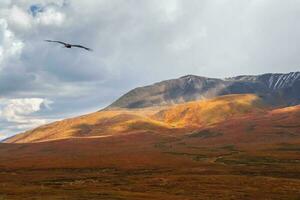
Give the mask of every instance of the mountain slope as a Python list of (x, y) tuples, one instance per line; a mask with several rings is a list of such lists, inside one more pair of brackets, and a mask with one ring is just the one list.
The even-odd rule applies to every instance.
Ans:
[(292, 72), (287, 74), (266, 74), (255, 76), (239, 76), (230, 78), (222, 79), (209, 78), (191, 75), (186, 76), (176, 79), (164, 81), (147, 86), (134, 89), (121, 97), (109, 106), (107, 109), (126, 108), (141, 108), (155, 106), (167, 105), (180, 103), (203, 99), (207, 99), (219, 96), (231, 94), (243, 94), (250, 93), (262, 95), (265, 100), (274, 105), (295, 105), (300, 103), (300, 72)]
[[(297, 80), (295, 75), (285, 78), (278, 76), (274, 85), (270, 76), (266, 78), (245, 76), (235, 78), (228, 82), (237, 82), (238, 87), (228, 86), (225, 90), (238, 91), (242, 89), (254, 89), (251, 81), (260, 87), (262, 91), (266, 88), (277, 92), (264, 95), (246, 94), (226, 95), (206, 100), (192, 101), (195, 97), (195, 84), (186, 87), (186, 91), (193, 91), (183, 98), (178, 97), (178, 102), (163, 100), (163, 104), (184, 102), (180, 104), (150, 107), (139, 109), (118, 109), (104, 110), (87, 115), (49, 124), (15, 136), (0, 144), (0, 186), (0, 199), (127, 199), (159, 199), (164, 200), (205, 199), (297, 199), (300, 195), (300, 105), (276, 109), (269, 106), (265, 96), (278, 98), (283, 97), (283, 103), (297, 98)], [(149, 106), (154, 102), (146, 98)], [(287, 100), (282, 95), (290, 95)]]
[(179, 135), (148, 132), (134, 134), (119, 135), (114, 137), (96, 138), (74, 138), (36, 143), (16, 144), (6, 144), (0, 143), (0, 186), (0, 198), (7, 199), (126, 199), (140, 200), (149, 199), (165, 200), (202, 199), (298, 199), (300, 192), (300, 161), (299, 157), (300, 143), (300, 106), (256, 113), (249, 113), (235, 118), (231, 118), (213, 126), (199, 129)]
[(116, 135), (125, 133), (128, 134), (132, 132), (155, 130), (158, 129), (163, 131), (163, 130), (168, 128), (168, 125), (151, 119), (147, 116), (153, 114), (153, 110), (147, 109), (149, 110), (133, 111), (122, 110), (116, 111), (102, 111), (78, 117), (70, 119), (63, 120), (39, 127), (31, 131), (26, 132), (12, 137), (5, 140), (4, 142), (11, 143), (16, 143), (37, 142), (76, 137), (107, 137), (112, 135)]
[[(222, 167), (235, 165), (244, 168), (249, 164), (251, 170), (256, 170), (252, 167), (259, 166), (263, 167), (257, 171), (264, 170), (269, 171), (282, 169), (285, 173), (287, 169), (292, 170), (296, 170), (295, 174), (298, 174), (299, 170), (300, 124), (300, 106), (295, 106), (282, 109), (260, 111), (259, 114), (251, 112), (238, 117), (229, 118), (220, 122), (214, 126), (197, 128), (193, 130), (182, 132), (182, 134), (166, 134), (162, 130), (158, 135), (154, 132), (148, 132), (118, 135), (114, 137), (94, 138), (69, 138), (53, 141), (48, 141), (37, 143), (13, 144), (0, 144), (0, 168), (27, 168), (31, 167), (36, 168), (88, 168), (92, 167), (121, 168), (142, 168), (149, 167), (152, 169), (158, 167), (174, 167), (177, 171), (179, 167), (185, 168), (188, 166), (192, 168), (199, 165), (203, 167), (205, 162), (209, 168), (219, 163)], [(274, 168), (264, 168), (271, 165), (277, 166)], [(283, 164), (285, 168), (275, 168)], [(290, 164), (292, 168), (286, 168)]]
[(167, 107), (158, 107), (143, 109), (134, 109), (106, 110), (75, 118), (65, 120), (42, 126), (33, 130), (17, 135), (5, 140), (6, 143), (15, 143), (38, 142), (68, 138), (81, 137), (79, 138), (94, 137), (107, 137), (134, 133), (149, 132), (160, 134), (171, 134), (184, 133), (195, 129), (196, 128), (208, 126), (214, 123), (217, 123), (227, 119), (260, 110), (264, 109), (261, 99), (257, 95), (248, 94), (244, 95), (230, 95), (208, 100), (191, 102)]
[(198, 127), (205, 127), (219, 123), (230, 118), (240, 116), (249, 113), (260, 111), (271, 105), (292, 105), (300, 103), (300, 71), (287, 74), (266, 74), (258, 76), (241, 76), (230, 78), (224, 80), (201, 77), (190, 75), (175, 79), (161, 82), (153, 85), (135, 89), (123, 96), (106, 109), (95, 113), (46, 125), (6, 139), (5, 142), (12, 143), (37, 142), (76, 137), (110, 137), (108, 136), (143, 132), (166, 133), (176, 133), (183, 132)]
[(222, 121), (227, 120), (233, 117), (238, 117), (250, 113), (257, 112), (265, 110), (266, 107), (263, 102), (258, 96), (251, 94), (247, 94), (243, 95), (227, 95), (208, 100), (196, 101), (180, 104), (162, 110), (155, 115), (157, 119), (166, 123), (178, 126), (193, 126), (197, 127), (213, 125)]

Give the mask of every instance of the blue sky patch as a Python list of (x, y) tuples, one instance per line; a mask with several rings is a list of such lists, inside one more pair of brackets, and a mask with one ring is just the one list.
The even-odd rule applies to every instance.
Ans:
[(40, 5), (34, 4), (36, 5), (31, 5), (29, 10), (30, 10), (31, 15), (35, 17), (39, 12), (43, 12), (43, 7)]

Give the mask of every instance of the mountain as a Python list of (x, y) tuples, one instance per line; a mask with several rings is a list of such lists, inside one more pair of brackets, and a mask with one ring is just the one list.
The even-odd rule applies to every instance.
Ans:
[(137, 88), (129, 92), (121, 97), (107, 108), (98, 112), (75, 118), (52, 123), (12, 137), (5, 140), (4, 142), (11, 143), (16, 143), (37, 142), (78, 137), (108, 137), (114, 135), (118, 135), (142, 132), (154, 132), (158, 133), (163, 132), (167, 133), (172, 132), (183, 132), (188, 130), (192, 127), (203, 127), (220, 122), (228, 118), (241, 115), (263, 109), (269, 109), (270, 106), (278, 106), (282, 107), (296, 105), (300, 103), (300, 72), (293, 72), (286, 74), (265, 74), (257, 76), (240, 76), (223, 79), (208, 78), (198, 76), (190, 75), (175, 79), (164, 81), (148, 86)]
[[(285, 75), (269, 74), (258, 76), (241, 76), (222, 80), (191, 76), (159, 83), (155, 85), (137, 89), (121, 99), (128, 108), (115, 106), (93, 113), (48, 124), (7, 139), (0, 146), (0, 186), (0, 199), (131, 199), (135, 200), (148, 199), (168, 200), (199, 199), (298, 199), (300, 195), (300, 105), (281, 108), (275, 108), (269, 103), (286, 104), (296, 104), (299, 99), (299, 72)], [(246, 92), (250, 90), (252, 94), (231, 94)]]
[[(149, 123), (131, 126), (147, 131), (132, 132), (103, 137), (72, 137), (52, 141), (46, 140), (46, 133), (50, 139), (51, 134), (64, 134), (66, 126), (77, 126), (81, 119), (87, 124), (94, 120), (95, 125), (85, 126), (80, 134), (99, 134), (102, 126), (109, 128), (109, 124), (120, 123), (111, 127), (115, 130), (121, 128), (123, 123), (127, 126), (130, 120), (141, 119), (132, 112), (133, 116), (124, 115), (119, 116), (115, 113), (99, 120), (101, 126), (97, 125), (99, 113), (80, 119), (75, 123), (71, 120), (56, 124), (56, 127), (44, 127), (44, 130), (38, 129), (28, 137), (44, 135), (43, 142), (28, 142), (20, 144), (12, 143), (0, 143), (0, 186), (0, 198), (6, 199), (123, 199), (142, 200), (146, 199), (169, 200), (196, 199), (243, 199), (247, 200), (256, 199), (298, 199), (300, 192), (300, 161), (299, 157), (300, 143), (300, 106), (289, 107), (283, 109), (267, 110), (261, 109), (261, 105), (254, 96), (248, 96), (239, 97), (235, 95), (223, 99), (207, 100), (204, 104), (190, 103), (164, 108), (161, 114), (153, 116), (175, 126), (181, 126), (182, 122), (187, 123), (198, 110), (203, 114), (208, 114), (218, 122), (210, 125), (191, 129), (152, 128), (153, 123)], [(233, 112), (224, 120), (227, 108), (233, 104), (232, 109), (244, 107), (243, 112), (237, 115)], [(201, 115), (195, 115), (198, 119), (192, 122), (203, 122)], [(216, 112), (222, 107), (224, 101), (225, 107), (222, 111)], [(106, 134), (115, 134), (110, 131)]]
[[(175, 159), (180, 159), (184, 168), (192, 161), (196, 164), (200, 164), (204, 161), (209, 163), (213, 162), (208, 158), (213, 157), (231, 159), (236, 158), (236, 156), (247, 156), (246, 152), (249, 151), (249, 164), (260, 162), (264, 170), (280, 170), (281, 168), (269, 169), (265, 169), (264, 162), (269, 164), (282, 164), (285, 162), (291, 161), (292, 157), (297, 157), (297, 167), (293, 169), (300, 171), (299, 165), (300, 129), (300, 106), (289, 107), (281, 109), (261, 110), (254, 106), (255, 112), (245, 112), (241, 115), (237, 115), (227, 116), (226, 120), (221, 120), (212, 126), (202, 126), (189, 130), (174, 132), (175, 129), (169, 132), (164, 129), (157, 131), (131, 132), (131, 134), (123, 134), (106, 137), (73, 137), (56, 140), (51, 140), (40, 142), (34, 142), (26, 141), (26, 143), (14, 144), (6, 143), (0, 145), (0, 167), (8, 168), (10, 166), (21, 166), (27, 168), (31, 166), (44, 168), (71, 167), (118, 167), (122, 168), (143, 167), (150, 167), (162, 165), (171, 167), (176, 162), (175, 168), (177, 168), (179, 163)], [(251, 103), (250, 96), (242, 98), (240, 103)], [(170, 121), (175, 124), (178, 121), (173, 117), (168, 118), (162, 118), (166, 121)], [(269, 160), (264, 157), (282, 157), (282, 160)], [(172, 112), (179, 108), (173, 107), (165, 111)], [(44, 129), (37, 129), (33, 134), (41, 133)], [(60, 123), (56, 125), (57, 131), (63, 130), (59, 128)], [(257, 158), (252, 160), (250, 155)], [(233, 165), (238, 163), (230, 163), (229, 166)], [(245, 163), (244, 157), (240, 157)], [(208, 103), (218, 103), (216, 102), (205, 102)], [(250, 165), (250, 167), (255, 167), (255, 165)], [(281, 170), (287, 170), (286, 167)], [(264, 160), (257, 160), (259, 158)]]
[(266, 74), (255, 76), (240, 76), (224, 79), (208, 78), (199, 76), (191, 75), (184, 76), (177, 79), (173, 79), (156, 83), (152, 85), (137, 88), (130, 91), (111, 104), (107, 109), (126, 108), (141, 108), (182, 103), (202, 99), (207, 99), (219, 96), (231, 94), (246, 94), (251, 93), (259, 95), (267, 102), (273, 105), (288, 106), (300, 104), (300, 72), (292, 72), (285, 74)]
[(258, 111), (264, 110), (265, 106), (261, 98), (252, 94), (245, 94), (243, 95), (228, 95), (207, 100), (202, 100), (164, 107), (154, 107), (142, 109), (131, 109), (109, 110), (105, 110), (82, 116), (57, 122), (42, 126), (30, 131), (9, 138), (4, 141), (6, 143), (17, 143), (40, 142), (70, 138), (97, 138), (136, 133), (143, 133), (148, 132), (160, 134), (168, 134), (185, 133), (199, 128), (208, 126), (212, 124), (218, 123), (230, 118)]

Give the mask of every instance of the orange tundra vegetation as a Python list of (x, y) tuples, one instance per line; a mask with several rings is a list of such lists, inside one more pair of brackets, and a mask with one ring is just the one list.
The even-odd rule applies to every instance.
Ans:
[(0, 199), (24, 199), (28, 198), (59, 199), (173, 199), (281, 199), (298, 199), (300, 195), (300, 106), (278, 109), (267, 106), (258, 96), (250, 94), (243, 95), (229, 95), (207, 100), (196, 101), (177, 105), (139, 109), (130, 109), (104, 110), (87, 115), (54, 123), (20, 134), (8, 139), (0, 145)]

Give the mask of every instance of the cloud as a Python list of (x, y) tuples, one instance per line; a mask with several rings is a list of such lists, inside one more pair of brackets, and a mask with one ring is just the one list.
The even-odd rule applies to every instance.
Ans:
[(0, 133), (0, 141), (6, 138), (6, 136), (5, 135)]
[(32, 17), (24, 10), (23, 10), (17, 6), (14, 5), (10, 10), (10, 15), (9, 13), (8, 19), (11, 25), (16, 27), (22, 31), (23, 30), (30, 29), (32, 25)]
[(56, 4), (48, 4), (44, 5), (34, 4), (27, 8), (21, 7), (13, 4), (12, 8), (7, 11), (6, 10), (7, 16), (6, 17), (9, 23), (9, 24), (14, 31), (22, 33), (24, 31), (35, 31), (35, 30), (40, 28), (40, 26), (58, 26), (62, 25), (65, 20), (65, 14), (58, 10), (61, 8)]
[(58, 26), (62, 25), (65, 19), (65, 15), (62, 13), (58, 11), (53, 7), (47, 7), (37, 12), (35, 12), (34, 21), (35, 23), (47, 26), (52, 25)]
[(14, 33), (8, 28), (8, 24), (6, 20), (4, 19), (0, 19), (0, 69), (2, 68), (1, 66), (3, 66), (3, 63), (8, 62), (9, 59), (13, 58), (17, 58), (20, 54), (24, 46), (24, 44), (19, 39), (15, 37)]
[(50, 107), (51, 101), (45, 99), (39, 98), (25, 98), (21, 99), (2, 99), (0, 102), (0, 122), (6, 122), (9, 124), (13, 124), (9, 126), (5, 129), (20, 130), (27, 129), (35, 127), (46, 123), (47, 119), (40, 118), (37, 116), (33, 116), (33, 114), (44, 109), (50, 109)]
[(0, 5), (1, 7), (8, 6), (11, 4), (11, 0), (2, 0), (1, 2), (0, 0)]

